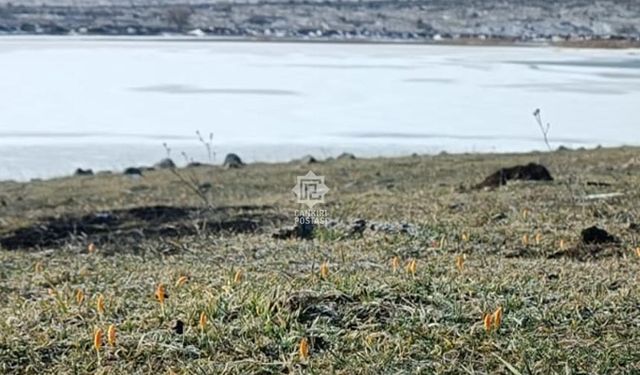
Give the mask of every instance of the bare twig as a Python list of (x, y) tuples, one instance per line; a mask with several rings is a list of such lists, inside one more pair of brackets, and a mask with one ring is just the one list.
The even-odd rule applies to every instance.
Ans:
[(187, 178), (184, 176), (175, 168), (170, 168), (171, 173), (175, 175), (180, 181), (200, 198), (203, 202), (206, 208), (212, 208), (212, 206), (209, 199), (199, 187), (199, 182), (196, 176), (192, 172), (192, 175)]
[[(170, 170), (172, 174), (178, 178), (178, 180), (203, 201), (205, 209), (211, 209), (212, 205), (210, 199), (200, 187), (201, 185), (200, 181), (194, 171), (192, 170), (188, 173), (179, 171), (176, 167), (172, 167)], [(211, 143), (205, 143), (198, 130), (196, 133), (201, 141), (207, 146), (208, 155), (211, 155)], [(184, 159), (186, 164), (194, 161), (184, 151), (180, 153)], [(163, 147), (165, 148), (168, 158), (170, 157), (171, 149), (166, 143), (163, 143)], [(212, 135), (211, 133), (210, 139), (212, 139)]]
[(213, 163), (215, 159), (215, 153), (212, 147), (213, 141), (213, 133), (209, 133), (209, 138), (206, 142), (198, 129), (196, 133), (201, 143), (205, 146), (207, 153), (209, 163)]
[[(550, 152), (554, 151), (551, 145), (549, 138), (549, 132), (552, 124), (548, 123), (544, 124), (541, 113), (541, 111), (538, 107), (533, 113), (533, 115), (539, 127), (543, 137), (544, 142)], [(577, 197), (571, 185), (573, 180), (572, 175), (568, 174), (570, 180), (563, 184), (567, 189), (571, 198), (571, 200), (575, 203)]]
[(553, 151), (553, 150), (550, 144), (548, 136), (550, 128), (550, 122), (543, 126), (543, 122), (540, 109), (536, 109), (533, 114), (533, 115), (537, 122), (542, 133), (544, 141), (549, 151)]

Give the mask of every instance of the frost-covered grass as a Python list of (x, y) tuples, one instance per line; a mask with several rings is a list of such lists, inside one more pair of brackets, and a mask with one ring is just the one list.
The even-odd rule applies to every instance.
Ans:
[[(329, 162), (310, 166), (294, 164), (251, 165), (242, 170), (196, 169), (200, 181), (212, 181), (215, 205), (272, 205), (293, 220), (294, 204), (289, 191), (297, 175), (310, 169), (325, 176), (330, 190), (325, 208), (340, 223), (358, 218), (385, 223), (408, 222), (418, 230), (413, 234), (366, 231), (362, 236), (350, 235), (344, 227), (322, 228), (314, 241), (273, 240), (269, 228), (249, 234), (207, 234), (149, 239), (133, 244), (117, 237), (88, 253), (86, 240), (80, 237), (53, 249), (0, 251), (0, 370), (6, 373), (279, 373), (283, 372), (342, 373), (632, 373), (640, 371), (640, 295), (639, 284), (640, 258), (636, 253), (638, 212), (638, 177), (637, 148), (544, 154), (443, 156)], [(115, 208), (159, 204), (198, 205), (200, 200), (168, 172), (154, 172), (137, 181), (115, 176), (61, 179), (24, 185), (2, 183), (3, 234), (53, 214), (75, 214)], [(551, 183), (514, 183), (492, 192), (466, 189), (497, 167), (538, 160), (548, 165), (556, 180)], [(580, 229), (597, 223), (620, 238), (620, 243), (581, 260), (566, 256), (549, 257), (577, 244)], [(104, 339), (98, 355), (93, 345), (93, 330), (114, 324), (118, 333), (115, 348)], [(505, 311), (500, 328), (486, 333), (482, 317), (500, 307)], [(622, 191), (626, 196), (609, 200), (572, 199), (569, 195)], [(168, 297), (162, 306), (153, 295), (159, 283), (165, 284)], [(310, 343), (309, 357), (300, 358), (299, 345), (304, 338)], [(96, 301), (101, 294), (105, 299), (105, 310), (99, 314)], [(404, 266), (416, 259), (416, 274), (408, 273)], [(174, 330), (177, 319), (185, 323), (182, 335)], [(326, 261), (329, 275), (322, 277), (319, 268)], [(463, 267), (456, 267), (456, 257), (463, 255)], [(198, 323), (203, 312), (207, 319), (203, 327)], [(400, 266), (394, 271), (392, 259), (397, 257)], [(607, 186), (595, 186), (586, 182), (611, 183)], [(182, 285), (176, 285), (181, 276), (189, 277)]]

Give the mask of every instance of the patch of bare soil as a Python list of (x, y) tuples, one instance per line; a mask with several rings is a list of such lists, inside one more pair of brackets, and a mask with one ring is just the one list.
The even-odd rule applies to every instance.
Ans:
[(275, 226), (284, 219), (270, 206), (240, 206), (220, 207), (204, 210), (192, 207), (151, 206), (99, 212), (78, 216), (51, 217), (2, 235), (0, 239), (0, 247), (11, 250), (59, 246), (74, 240), (99, 243), (138, 241), (144, 239), (160, 237), (174, 237), (204, 233), (228, 232), (237, 233), (256, 232), (267, 226)]

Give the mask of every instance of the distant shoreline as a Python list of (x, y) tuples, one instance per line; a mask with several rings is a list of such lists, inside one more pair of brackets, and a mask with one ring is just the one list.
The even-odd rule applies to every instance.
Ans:
[(537, 40), (525, 41), (512, 38), (488, 38), (472, 37), (442, 39), (436, 40), (428, 39), (360, 39), (318, 38), (305, 38), (249, 37), (241, 36), (237, 37), (221, 36), (194, 36), (177, 34), (159, 35), (91, 35), (71, 34), (67, 35), (45, 34), (0, 34), (0, 41), (25, 39), (26, 40), (66, 39), (83, 42), (167, 42), (232, 43), (317, 44), (392, 45), (458, 46), (479, 47), (510, 47), (539, 48), (550, 47), (584, 49), (640, 49), (640, 40), (622, 39), (561, 40)]
[[(571, 148), (561, 145), (552, 151), (531, 150), (515, 151), (487, 151), (457, 152), (421, 153), (408, 151), (402, 154), (392, 155), (355, 155), (355, 159), (373, 161), (393, 161), (416, 158), (448, 158), (454, 160), (462, 160), (475, 157), (492, 158), (502, 158), (506, 159), (516, 157), (538, 158), (543, 155), (554, 155), (560, 153), (574, 153), (579, 156), (587, 153), (600, 152), (611, 154), (640, 150), (640, 146), (630, 145), (625, 145), (606, 147), (599, 146), (593, 147), (575, 147)], [(40, 177), (34, 177), (27, 179), (0, 178), (0, 185), (5, 184), (29, 184), (34, 182), (49, 181), (82, 177), (78, 170), (91, 171), (91, 176), (118, 175), (127, 175), (122, 171), (131, 168), (138, 169), (146, 173), (164, 169), (157, 167), (157, 162), (164, 160), (160, 158), (156, 163), (133, 163), (128, 167), (119, 168), (96, 169), (88, 165), (78, 166), (75, 174), (72, 169), (66, 174), (58, 174)], [(278, 166), (294, 164), (307, 165), (311, 168), (326, 165), (340, 159), (339, 156), (304, 155), (300, 153), (299, 157), (294, 157), (288, 160), (271, 161), (267, 160), (246, 162), (245, 165), (254, 167), (261, 166)], [(224, 168), (222, 161), (225, 154), (220, 154), (218, 161), (208, 162), (204, 160), (193, 160), (196, 166), (210, 168)], [(183, 163), (175, 166), (176, 170), (184, 170), (193, 167)], [(312, 162), (305, 161), (309, 156), (314, 157)], [(180, 158), (175, 157), (174, 162), (180, 162)], [(343, 152), (342, 154), (354, 155), (351, 152)]]

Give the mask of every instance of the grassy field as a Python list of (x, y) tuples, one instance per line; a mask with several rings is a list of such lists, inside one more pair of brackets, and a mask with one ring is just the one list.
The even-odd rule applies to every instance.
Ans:
[[(175, 374), (320, 373), (617, 374), (640, 373), (640, 254), (636, 253), (640, 231), (640, 149), (622, 148), (511, 155), (439, 155), (387, 159), (341, 160), (312, 164), (254, 164), (233, 171), (215, 167), (149, 172), (137, 179), (117, 174), (67, 178), (26, 183), (0, 182), (0, 332), (0, 371), (7, 373), (142, 373)], [(325, 176), (329, 191), (324, 205), (333, 223), (318, 227), (313, 240), (272, 238), (277, 229), (293, 225), (297, 205), (291, 191), (296, 179), (310, 170)], [(549, 182), (513, 182), (494, 190), (472, 188), (497, 168), (537, 161), (547, 166), (556, 180)], [(620, 239), (614, 244), (588, 246), (581, 243), (580, 231), (595, 224)], [(502, 320), (486, 331), (482, 317), (501, 308)], [(367, 229), (359, 235), (349, 229), (357, 218), (367, 221)], [(160, 304), (157, 285), (163, 284), (167, 297)], [(108, 329), (115, 327), (116, 343), (109, 344)], [(99, 328), (104, 332), (96, 349), (94, 332)], [(616, 196), (596, 196), (605, 193), (622, 193)]]

